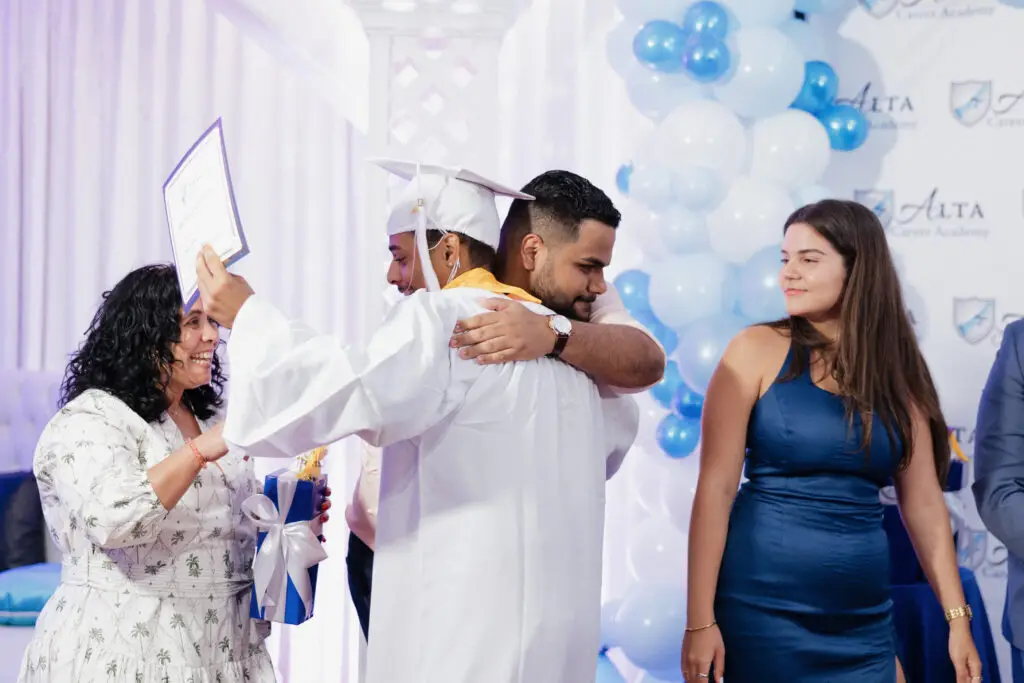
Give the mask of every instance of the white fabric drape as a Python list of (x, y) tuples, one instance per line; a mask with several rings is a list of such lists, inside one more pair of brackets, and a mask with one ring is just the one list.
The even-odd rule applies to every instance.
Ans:
[[(0, 367), (59, 371), (85, 331), (102, 293), (133, 267), (171, 258), (160, 187), (180, 157), (213, 120), (221, 116), (237, 201), (252, 253), (235, 268), (284, 309), (344, 338), (361, 338), (376, 309), (358, 300), (383, 288), (380, 260), (370, 250), (385, 252), (379, 233), (361, 225), (362, 137), (304, 78), (294, 74), (203, 0), (0, 0), (0, 329)], [(358, 462), (358, 451), (344, 444), (333, 448), (328, 468), (339, 509), (328, 529), (330, 558), (321, 565), (315, 622), (299, 628), (276, 626), (271, 649), (284, 681), (356, 681), (359, 631), (347, 592), (344, 561), (346, 533), (341, 511)]]

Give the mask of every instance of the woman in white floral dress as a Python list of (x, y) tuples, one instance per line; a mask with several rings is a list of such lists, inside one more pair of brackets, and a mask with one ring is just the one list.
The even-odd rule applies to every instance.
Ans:
[(156, 265), (136, 269), (109, 291), (66, 372), (59, 413), (48, 424), (36, 449), (34, 465), (49, 531), (63, 554), (62, 582), (38, 618), (34, 637), (24, 656), (19, 681), (26, 683), (267, 683), (277, 680), (264, 643), (270, 624), (249, 618), (252, 563), (256, 533), (240, 506), (257, 488), (252, 462), (227, 452), (218, 426), (210, 424), (221, 405), (222, 374), (215, 350), (220, 338), (217, 324), (206, 316), (199, 301), (184, 315), (177, 278), (172, 266)]

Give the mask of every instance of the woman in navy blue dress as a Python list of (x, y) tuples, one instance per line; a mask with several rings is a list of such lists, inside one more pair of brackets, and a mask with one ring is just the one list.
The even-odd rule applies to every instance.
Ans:
[[(892, 683), (898, 679), (889, 587), (889, 557), (878, 492), (893, 476), (904, 521), (926, 574), (950, 622), (949, 650), (960, 683), (981, 682), (981, 664), (972, 640), (941, 483), (949, 467), (949, 445), (937, 393), (914, 336), (882, 225), (870, 210), (854, 202), (827, 200), (796, 210), (785, 225), (780, 282), (786, 296), (788, 319), (747, 329), (731, 342), (707, 389), (703, 421), (701, 465), (690, 530), (687, 632), (683, 641), (682, 669), (689, 683), (725, 676), (728, 683)], [(749, 481), (736, 491), (744, 465)]]

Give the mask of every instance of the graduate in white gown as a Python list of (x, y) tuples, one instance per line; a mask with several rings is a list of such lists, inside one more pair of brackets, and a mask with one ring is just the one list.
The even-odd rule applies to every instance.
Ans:
[[(540, 298), (545, 307), (562, 309), (571, 321), (570, 336), (558, 357), (588, 374), (602, 389), (618, 393), (635, 393), (648, 389), (662, 378), (666, 360), (664, 351), (653, 335), (627, 312), (614, 287), (589, 287), (590, 279), (603, 280), (602, 269), (582, 262), (580, 256), (595, 257), (588, 241), (595, 226), (599, 237), (604, 231), (602, 225), (617, 227), (622, 217), (609, 197), (586, 179), (567, 171), (551, 170), (532, 178), (520, 191), (535, 198), (529, 201), (514, 200), (501, 229), (495, 274), (500, 282), (518, 287)], [(538, 359), (552, 352), (557, 343), (548, 317), (534, 312), (506, 297), (483, 302), (491, 311), (459, 322), (460, 332), (452, 341), (482, 362), (506, 362)], [(349, 588), (364, 634), (368, 634), (374, 545), (379, 488), (380, 449), (365, 445), (361, 472), (345, 515), (351, 531), (346, 558)], [(398, 197), (388, 229), (393, 259), (386, 276), (398, 292), (410, 293), (425, 283), (414, 283), (415, 270), (410, 267), (414, 244), (416, 188), (410, 187)], [(442, 239), (440, 232), (428, 232), (428, 246), (437, 245)], [(434, 265), (440, 277), (448, 277), (448, 267), (442, 262)], [(537, 250), (541, 241), (546, 252), (540, 259)], [(588, 285), (566, 286), (581, 280)], [(570, 292), (580, 301), (567, 299)]]
[[(605, 477), (616, 469), (636, 435), (637, 409), (631, 398), (603, 398), (587, 375), (554, 358), (490, 366), (460, 359), (448, 342), (458, 320), (484, 311), (479, 302), (492, 295), (516, 296), (533, 310), (551, 315), (524, 292), (500, 285), (475, 259), (473, 245), (457, 236), (493, 243), (499, 229), (492, 193), (520, 195), (478, 176), (455, 170), (424, 166), (416, 181), (417, 257), (422, 265), (441, 262), (450, 268), (444, 290), (433, 267), (420, 267), (429, 287), (397, 304), (365, 349), (345, 346), (282, 314), (240, 279), (228, 275), (213, 252), (206, 250), (197, 266), (204, 305), (232, 334), (228, 346), (232, 377), (224, 438), (233, 447), (259, 457), (280, 457), (354, 434), (384, 448), (376, 538), (375, 590), (367, 675), (368, 683), (591, 683), (598, 649)], [(595, 240), (596, 257), (610, 260), (615, 230), (610, 227)], [(444, 233), (444, 246), (427, 246), (427, 225)], [(407, 167), (391, 164), (390, 170), (407, 175)]]

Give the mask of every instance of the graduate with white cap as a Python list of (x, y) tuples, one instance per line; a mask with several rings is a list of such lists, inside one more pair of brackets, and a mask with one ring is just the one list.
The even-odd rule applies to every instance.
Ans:
[[(374, 573), (374, 599), (367, 676), (368, 683), (591, 683), (598, 649), (605, 477), (616, 468), (636, 435), (638, 411), (630, 398), (603, 399), (589, 377), (554, 358), (496, 366), (461, 360), (448, 344), (457, 320), (481, 312), (480, 298), (513, 295), (538, 312), (545, 311), (524, 292), (503, 286), (473, 261), (471, 240), (496, 243), (495, 184), (461, 170), (422, 166), (410, 185), (414, 205), (394, 208), (389, 226), (402, 215), (417, 222), (408, 271), (424, 275), (426, 288), (396, 305), (366, 348), (347, 347), (284, 315), (225, 270), (214, 253), (206, 249), (196, 267), (207, 312), (233, 330), (227, 347), (232, 371), (224, 438), (233, 447), (259, 457), (282, 457), (355, 434), (371, 444), (384, 445)], [(443, 240), (428, 245), (428, 230), (438, 230)], [(391, 236), (391, 244), (409, 237), (404, 231)], [(447, 214), (451, 201), (461, 209)], [(472, 220), (459, 221), (468, 209)]]

